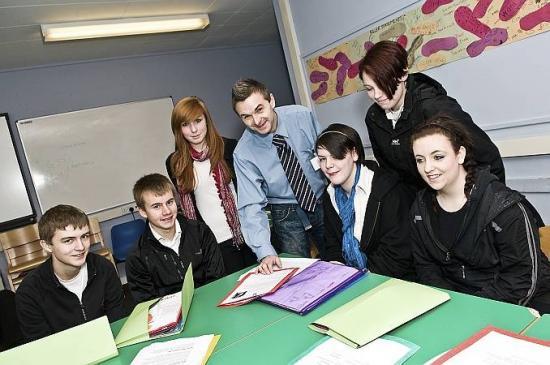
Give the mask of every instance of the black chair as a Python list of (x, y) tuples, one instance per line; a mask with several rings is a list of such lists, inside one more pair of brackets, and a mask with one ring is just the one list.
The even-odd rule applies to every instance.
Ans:
[(4, 351), (24, 343), (24, 339), (20, 329), (16, 314), (15, 299), (15, 293), (9, 290), (0, 290), (0, 351)]

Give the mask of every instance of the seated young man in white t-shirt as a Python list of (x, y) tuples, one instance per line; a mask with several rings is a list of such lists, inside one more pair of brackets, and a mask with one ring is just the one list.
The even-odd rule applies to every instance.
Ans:
[(52, 255), (25, 278), (16, 293), (16, 311), (22, 332), (27, 341), (35, 340), (81, 324), (106, 315), (111, 322), (124, 316), (122, 287), (114, 266), (106, 259), (89, 251), (90, 243), (90, 232), (88, 218), (84, 212), (77, 208), (69, 205), (58, 205), (48, 210), (41, 218), (38, 225), (42, 248)]

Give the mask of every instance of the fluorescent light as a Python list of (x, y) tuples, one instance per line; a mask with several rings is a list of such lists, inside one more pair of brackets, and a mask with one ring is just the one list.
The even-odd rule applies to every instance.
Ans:
[(195, 14), (193, 15), (184, 15), (117, 19), (89, 21), (83, 21), (66, 23), (44, 24), (40, 25), (45, 42), (93, 38), (109, 37), (131, 35), (182, 31), (202, 29), (206, 27), (209, 23), (209, 19), (208, 14)]

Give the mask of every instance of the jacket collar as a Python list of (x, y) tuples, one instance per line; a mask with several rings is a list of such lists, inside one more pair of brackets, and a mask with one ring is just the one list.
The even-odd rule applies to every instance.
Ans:
[[(57, 277), (54, 272), (53, 265), (53, 261), (51, 255), (43, 264), (45, 268), (45, 272), (47, 276), (48, 281), (52, 282), (55, 287), (65, 287), (59, 281)], [(96, 262), (92, 258), (93, 253), (89, 251), (86, 258), (88, 273), (87, 285), (97, 273), (97, 269), (95, 263)]]

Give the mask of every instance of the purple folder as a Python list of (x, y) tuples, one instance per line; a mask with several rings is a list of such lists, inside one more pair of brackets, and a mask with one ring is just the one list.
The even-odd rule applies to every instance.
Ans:
[(262, 301), (296, 312), (301, 315), (306, 314), (347, 286), (359, 278), (364, 275), (365, 271), (344, 265), (323, 261), (318, 261), (293, 277), (274, 293), (260, 297)]

